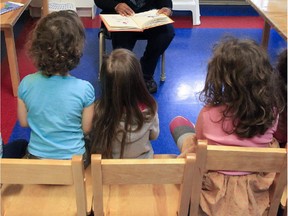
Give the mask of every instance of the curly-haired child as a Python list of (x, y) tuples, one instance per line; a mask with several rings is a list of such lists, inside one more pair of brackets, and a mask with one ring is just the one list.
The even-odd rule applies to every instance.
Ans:
[(27, 44), (29, 53), (39, 71), (25, 77), (21, 82), (18, 91), (18, 116), (21, 126), (27, 127), (31, 127), (31, 134), (26, 157), (31, 158), (70, 159), (77, 154), (83, 155), (85, 168), (89, 163), (89, 151), (85, 147), (84, 135), (90, 131), (92, 124), (92, 120), (94, 109), (95, 92), (93, 87), (88, 81), (82, 80), (70, 75), (69, 72), (79, 64), (83, 51), (85, 40), (85, 29), (78, 15), (73, 11), (61, 11), (51, 13), (39, 20), (35, 28), (32, 32), (31, 37)]
[[(183, 152), (191, 151), (195, 151), (195, 139), (204, 139), (208, 140), (208, 144), (268, 148), (273, 141), (273, 135), (277, 128), (279, 113), (283, 110), (284, 102), (279, 86), (280, 80), (279, 75), (273, 69), (269, 61), (266, 51), (255, 42), (247, 39), (226, 38), (214, 47), (213, 55), (208, 64), (208, 71), (205, 82), (204, 88), (200, 94), (200, 99), (205, 105), (200, 112), (194, 129), (188, 120), (182, 117), (177, 117), (171, 121), (170, 128), (173, 136), (178, 145), (182, 146)], [(218, 171), (206, 173), (202, 184), (202, 191), (200, 201), (201, 215), (217, 216), (222, 215), (244, 216), (242, 215), (259, 216), (264, 215), (269, 205), (269, 188), (273, 181), (275, 173), (255, 173), (231, 171), (229, 172)], [(188, 133), (180, 144), (179, 139)]]

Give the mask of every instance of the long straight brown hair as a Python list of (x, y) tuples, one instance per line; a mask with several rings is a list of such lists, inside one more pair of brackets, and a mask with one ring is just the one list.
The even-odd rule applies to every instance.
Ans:
[[(112, 144), (118, 133), (122, 133), (121, 148), (120, 158), (124, 157), (123, 156), (127, 133), (132, 132), (131, 125), (137, 131), (143, 126), (144, 122), (152, 120), (157, 110), (157, 103), (148, 91), (145, 85), (140, 63), (134, 53), (126, 49), (116, 49), (108, 56), (104, 57), (100, 73), (101, 91), (100, 98), (96, 101), (94, 118), (93, 119), (93, 127), (91, 131), (91, 153), (101, 153), (104, 158), (112, 158)], [(139, 106), (140, 104), (146, 107), (147, 112), (142, 111)], [(120, 122), (124, 122), (123, 130), (119, 130)]]

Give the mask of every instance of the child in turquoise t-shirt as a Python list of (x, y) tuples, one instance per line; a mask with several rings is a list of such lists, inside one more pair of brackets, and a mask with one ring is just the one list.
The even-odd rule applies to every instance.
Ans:
[(78, 65), (83, 52), (85, 37), (85, 31), (82, 23), (77, 14), (73, 11), (60, 11), (51, 13), (39, 20), (36, 27), (32, 32), (30, 40), (28, 42), (28, 50), (30, 55), (39, 71), (25, 77), (21, 82), (18, 89), (18, 116), (21, 127), (22, 126), (31, 128), (31, 134), (26, 157), (31, 158), (71, 159), (73, 155), (84, 155), (84, 162), (85, 168), (89, 163), (89, 149), (85, 149), (84, 135), (90, 131), (94, 107), (95, 94), (93, 86), (87, 81), (79, 79), (70, 75), (69, 72)]

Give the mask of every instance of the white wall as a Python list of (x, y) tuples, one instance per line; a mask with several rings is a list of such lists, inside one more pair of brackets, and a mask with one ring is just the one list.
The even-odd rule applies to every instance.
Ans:
[[(68, 2), (72, 2), (76, 4), (77, 13), (82, 17), (89, 17), (94, 18), (96, 11), (96, 5), (94, 4), (94, 0), (56, 0), (56, 1), (57, 3), (64, 2), (62, 3)], [(30, 13), (30, 15), (34, 17), (40, 17), (41, 15), (42, 0), (32, 0), (30, 4), (30, 9), (29, 7)], [(55, 0), (51, 0), (51, 1), (55, 1)]]

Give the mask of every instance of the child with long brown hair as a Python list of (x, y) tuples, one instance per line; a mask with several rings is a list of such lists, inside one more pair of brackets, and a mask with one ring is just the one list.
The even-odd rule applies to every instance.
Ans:
[(157, 110), (157, 104), (146, 88), (142, 73), (140, 62), (132, 52), (126, 49), (115, 49), (110, 55), (105, 57), (100, 72), (101, 92), (101, 96), (95, 103), (95, 108), (93, 122), (93, 127), (90, 134), (92, 147), (91, 148), (91, 153), (98, 153), (102, 154), (103, 158), (152, 158), (154, 153), (150, 141), (157, 138), (159, 134), (159, 122)]
[[(195, 143), (196, 139), (204, 139), (208, 140), (208, 144), (251, 147), (269, 147), (273, 141), (273, 134), (276, 130), (278, 122), (279, 114), (283, 109), (284, 105), (284, 101), (279, 87), (280, 79), (278, 74), (273, 69), (269, 61), (266, 51), (255, 42), (247, 39), (226, 38), (214, 46), (213, 55), (208, 64), (208, 70), (204, 87), (200, 94), (200, 99), (205, 105), (200, 112), (195, 127), (185, 118), (177, 117), (171, 122), (170, 127), (173, 136), (178, 145), (182, 148), (183, 152), (195, 151)], [(274, 177), (274, 173), (255, 173), (231, 171), (229, 172), (218, 171), (206, 173), (202, 185), (202, 192), (200, 201), (201, 215), (230, 215), (237, 216), (248, 215), (252, 216), (261, 215), (265, 215), (266, 208), (269, 208), (269, 188), (273, 181)], [(179, 144), (179, 139), (188, 133), (184, 140)]]

